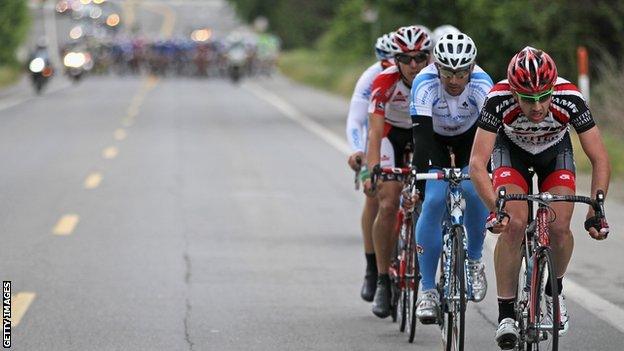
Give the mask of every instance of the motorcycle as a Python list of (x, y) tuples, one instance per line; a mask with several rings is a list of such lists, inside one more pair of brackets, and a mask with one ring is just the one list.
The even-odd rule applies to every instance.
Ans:
[(34, 57), (29, 63), (28, 67), (31, 74), (32, 82), (36, 93), (40, 94), (43, 88), (51, 78), (53, 74), (53, 70), (51, 66), (47, 60), (42, 57)]
[(230, 78), (234, 83), (238, 83), (242, 76), (245, 66), (247, 58), (245, 51), (241, 48), (236, 47), (231, 49), (227, 52), (227, 65), (228, 73)]
[(86, 72), (93, 68), (93, 62), (91, 58), (90, 54), (77, 51), (71, 51), (65, 54), (63, 61), (65, 68), (66, 73), (75, 84), (82, 79)]

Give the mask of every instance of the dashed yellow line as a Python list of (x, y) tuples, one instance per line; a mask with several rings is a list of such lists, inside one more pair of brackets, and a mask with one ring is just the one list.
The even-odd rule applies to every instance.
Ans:
[(170, 7), (162, 4), (148, 3), (141, 4), (146, 7), (149, 11), (155, 12), (163, 16), (163, 22), (160, 33), (162, 37), (169, 38), (172, 36), (175, 25), (176, 18), (175, 13)]
[(124, 140), (127, 136), (127, 132), (124, 129), (120, 128), (114, 131), (113, 135), (116, 140), (120, 141)]
[(102, 157), (106, 159), (113, 159), (117, 156), (119, 152), (118, 148), (114, 146), (112, 146), (105, 148), (102, 152)]
[(71, 235), (79, 221), (79, 216), (76, 214), (67, 214), (61, 217), (53, 229), (53, 234), (62, 236)]
[(18, 325), (36, 296), (36, 294), (32, 292), (20, 292), (12, 295), (11, 312), (11, 326), (15, 327)]
[(92, 172), (94, 173), (89, 174), (85, 180), (84, 183), (84, 188), (87, 189), (92, 189), (97, 188), (100, 184), (102, 180), (102, 176), (101, 173), (97, 172)]

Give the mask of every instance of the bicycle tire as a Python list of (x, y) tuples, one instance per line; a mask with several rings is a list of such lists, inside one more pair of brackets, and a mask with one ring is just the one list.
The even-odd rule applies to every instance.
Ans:
[(446, 321), (446, 340), (445, 351), (464, 351), (465, 323), (466, 302), (465, 269), (465, 251), (463, 245), (463, 240), (464, 232), (463, 227), (455, 227), (452, 244), (452, 253), (453, 255), (450, 276), (451, 280), (449, 296), (453, 296), (457, 295), (459, 297), (458, 301), (446, 301), (449, 306)]
[(553, 298), (552, 314), (555, 320), (551, 322), (552, 326), (547, 331), (551, 335), (543, 334), (545, 331), (537, 329), (545, 319), (545, 310), (546, 306), (545, 295), (545, 288), (547, 279), (550, 280), (551, 286), (556, 287), (557, 286), (555, 269), (550, 248), (544, 247), (540, 247), (536, 253), (537, 258), (534, 262), (533, 274), (535, 277), (532, 281), (530, 302), (529, 307), (530, 314), (528, 328), (533, 333), (527, 343), (527, 350), (530, 351), (546, 350), (551, 351), (558, 351), (559, 327), (559, 303), (558, 298)]
[(523, 264), (519, 273), (518, 284), (518, 288), (516, 294), (515, 308), (516, 320), (518, 323), (518, 327), (521, 334), (518, 342), (516, 351), (525, 351), (525, 343), (526, 337), (525, 326), (528, 325), (528, 292), (529, 286), (527, 285), (528, 273), (527, 269), (530, 257), (527, 256), (527, 251), (525, 242), (523, 242), (521, 248), (522, 254), (521, 261)]
[(411, 263), (413, 275), (413, 282), (409, 284), (411, 291), (410, 300), (409, 298), (410, 304), (411, 313), (410, 315), (409, 342), (413, 343), (415, 336), (416, 327), (417, 321), (416, 313), (419, 287), (421, 278), (418, 260), (416, 251), (414, 246), (412, 246), (411, 255)]

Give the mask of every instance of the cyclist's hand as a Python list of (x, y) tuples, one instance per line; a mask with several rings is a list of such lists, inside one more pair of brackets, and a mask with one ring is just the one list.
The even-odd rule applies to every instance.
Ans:
[[(353, 171), (357, 171), (361, 169), (363, 158), (364, 160), (364, 153), (361, 151), (357, 151), (349, 156), (348, 160), (348, 164), (351, 168)], [(359, 158), (359, 163), (358, 161)]]
[(366, 196), (373, 197), (376, 195), (376, 191), (373, 191), (371, 179), (369, 178), (363, 182), (363, 191)]
[(588, 232), (591, 237), (597, 240), (602, 240), (606, 239), (609, 233), (609, 226), (605, 218), (601, 216), (589, 216), (589, 213), (587, 218), (584, 224), (585, 228)]
[(485, 224), (486, 229), (495, 234), (501, 233), (506, 227), (509, 221), (509, 215), (503, 212), (502, 214), (502, 218), (501, 220), (496, 212), (491, 212), (486, 219), (486, 226)]

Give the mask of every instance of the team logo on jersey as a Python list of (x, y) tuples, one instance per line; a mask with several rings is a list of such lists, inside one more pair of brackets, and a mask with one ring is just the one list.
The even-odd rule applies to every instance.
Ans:
[(500, 177), (502, 178), (506, 177), (510, 177), (511, 175), (511, 171), (503, 171), (502, 173), (501, 171)]
[(568, 174), (562, 174), (558, 177), (562, 180), (570, 180), (571, 178), (572, 177)]
[(395, 102), (406, 102), (407, 100), (406, 96), (404, 96), (399, 90), (395, 96), (392, 101)]
[(462, 104), (463, 109), (464, 108), (468, 108), (469, 106), (467, 102), (465, 100)]
[(386, 155), (382, 155), (381, 157), (381, 161), (389, 161), (390, 159), (390, 157)]
[(424, 250), (422, 246), (418, 244), (416, 246), (416, 250), (417, 254), (423, 254), (424, 252)]

